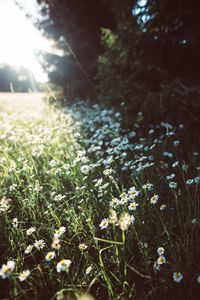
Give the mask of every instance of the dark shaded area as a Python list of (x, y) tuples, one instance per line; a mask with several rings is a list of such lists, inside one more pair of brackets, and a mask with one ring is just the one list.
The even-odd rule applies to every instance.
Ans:
[[(146, 92), (160, 92), (163, 88), (163, 84), (176, 81), (190, 87), (195, 87), (200, 83), (198, 74), (200, 63), (199, 52), (200, 48), (199, 35), (200, 22), (198, 16), (198, 1), (177, 0), (173, 1), (167, 0), (162, 1), (148, 0), (145, 5), (141, 6), (141, 1), (133, 0), (103, 0), (95, 1), (89, 0), (85, 1), (77, 0), (73, 1), (65, 0), (38, 0), (42, 19), (37, 21), (37, 26), (46, 36), (55, 40), (57, 47), (66, 53), (62, 57), (49, 54), (40, 53), (40, 61), (43, 56), (43, 67), (49, 74), (50, 79), (64, 88), (67, 83), (74, 84), (76, 80), (87, 81), (81, 69), (78, 65), (77, 60), (90, 78), (95, 83), (99, 82), (99, 92), (109, 96), (109, 91), (115, 97), (113, 90), (117, 87), (118, 98), (129, 96), (131, 93), (146, 89)], [(73, 96), (78, 96), (75, 88)], [(90, 89), (86, 83), (85, 90)]]
[(167, 90), (172, 91), (172, 87), (182, 91), (182, 87), (196, 88), (200, 84), (200, 80), (198, 75), (200, 64), (200, 59), (198, 55), (200, 49), (199, 36), (199, 19), (195, 16), (198, 9), (198, 1), (189, 2), (184, 0), (176, 0), (172, 2), (168, 0), (160, 1), (147, 1), (145, 6), (141, 8), (137, 5), (138, 1), (127, 0), (127, 1), (118, 0), (113, 2), (112, 9), (118, 21), (117, 26), (114, 31), (103, 31), (102, 41), (104, 46), (104, 53), (99, 59), (99, 69), (98, 76), (101, 92), (110, 97), (110, 91), (118, 87), (114, 95), (115, 99), (119, 99), (123, 97), (133, 98), (133, 94), (162, 93), (166, 94)]

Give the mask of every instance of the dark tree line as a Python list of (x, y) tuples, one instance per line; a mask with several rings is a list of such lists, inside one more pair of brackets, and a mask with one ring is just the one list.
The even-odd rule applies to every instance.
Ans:
[(87, 73), (88, 79), (94, 83), (99, 94), (103, 95), (104, 99), (114, 99), (119, 102), (125, 99), (134, 100), (136, 96), (143, 99), (150, 94), (165, 94), (178, 87), (180, 94), (193, 90), (200, 85), (199, 71), (200, 63), (200, 19), (198, 15), (198, 1), (178, 0), (164, 0), (160, 1), (154, 0), (141, 1), (133, 0), (100, 0), (96, 1), (90, 0), (37, 0), (39, 5), (42, 18), (37, 23), (38, 28), (43, 31), (46, 36), (54, 39), (57, 47), (64, 51), (62, 56), (45, 53), (39, 53), (40, 61), (54, 83), (63, 87), (65, 92), (69, 92), (73, 96), (86, 96), (90, 88), (83, 71)]
[(29, 70), (23, 67), (20, 67), (14, 68), (6, 64), (1, 64), (0, 67), (0, 91), (3, 92), (26, 92), (31, 91), (36, 92), (39, 88), (39, 87), (34, 77), (33, 73)]
[[(37, 2), (40, 4), (40, 11), (43, 18), (37, 22), (37, 27), (42, 30), (47, 37), (54, 39), (57, 47), (62, 50), (64, 54), (63, 56), (55, 55), (48, 53), (38, 53), (40, 61), (43, 67), (48, 73), (50, 78), (54, 83), (63, 87), (65, 93), (70, 92), (77, 95), (83, 96), (85, 92), (89, 89), (88, 82), (93, 80), (97, 73), (98, 67), (97, 56), (102, 52), (101, 39), (101, 27), (104, 27), (112, 29), (115, 27), (115, 21), (110, 9), (109, 1), (77, 0), (71, 1), (67, 0), (51, 1), (46, 0)], [(87, 74), (88, 79), (87, 80), (85, 74)]]

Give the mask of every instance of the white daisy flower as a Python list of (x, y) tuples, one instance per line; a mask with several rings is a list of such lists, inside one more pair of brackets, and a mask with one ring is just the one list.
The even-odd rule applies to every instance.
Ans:
[(134, 198), (139, 195), (140, 192), (136, 190), (136, 188), (135, 187), (131, 187), (128, 192), (129, 196), (129, 198), (132, 197)]
[(174, 272), (173, 275), (173, 280), (177, 283), (178, 283), (183, 279), (183, 275), (179, 272)]
[(163, 247), (159, 247), (157, 250), (158, 255), (161, 256), (164, 254), (165, 250)]
[(36, 241), (35, 241), (34, 245), (37, 249), (38, 250), (42, 249), (45, 245), (44, 240), (40, 239), (42, 240)]
[(112, 208), (116, 208), (119, 204), (119, 200), (117, 198), (113, 198), (110, 203), (110, 205)]
[(50, 252), (49, 251), (45, 257), (45, 260), (48, 261), (52, 260), (55, 256), (55, 252), (53, 251)]
[(103, 174), (107, 176), (111, 174), (113, 171), (113, 169), (111, 168), (109, 169), (105, 169), (103, 172)]
[(167, 206), (166, 204), (162, 204), (160, 207), (160, 209), (161, 211), (165, 209)]
[(128, 207), (129, 210), (136, 210), (136, 209), (138, 205), (136, 202), (131, 202)]
[(32, 245), (28, 245), (25, 251), (26, 254), (30, 253), (32, 250), (33, 246)]
[(104, 218), (101, 222), (99, 226), (100, 226), (101, 229), (104, 229), (108, 227), (109, 223), (109, 219), (108, 218)]
[(36, 230), (35, 227), (30, 227), (32, 228), (27, 229), (26, 234), (29, 235), (30, 235)]
[(146, 190), (152, 190), (153, 186), (153, 184), (149, 183), (146, 184), (141, 187)]
[(0, 275), (2, 278), (3, 279), (8, 278), (14, 270), (15, 266), (15, 262), (13, 261), (8, 261), (7, 264), (3, 264), (2, 268), (0, 270)]
[(59, 239), (61, 235), (66, 231), (66, 227), (63, 226), (61, 227), (55, 232), (54, 236), (57, 236)]
[(161, 255), (161, 256), (158, 257), (157, 262), (158, 264), (162, 264), (166, 263), (166, 261), (165, 257)]
[(80, 243), (82, 244), (79, 244), (79, 248), (82, 250), (86, 250), (88, 246), (84, 243)]
[(153, 195), (155, 196), (151, 197), (150, 202), (152, 204), (156, 204), (158, 200), (159, 195), (158, 197), (158, 195)]
[(26, 280), (26, 278), (30, 275), (30, 271), (28, 270), (26, 270), (22, 272), (19, 277), (19, 280), (22, 281)]
[(93, 267), (92, 266), (88, 266), (90, 267), (87, 267), (85, 272), (87, 276), (88, 275), (92, 272)]
[(81, 168), (81, 172), (84, 174), (86, 174), (90, 171), (90, 167), (87, 165), (83, 165)]
[(128, 196), (127, 195), (125, 192), (121, 194), (120, 197), (120, 198), (124, 198)]
[(122, 205), (123, 205), (123, 204), (128, 202), (128, 198), (127, 197), (123, 197), (125, 198), (121, 198), (119, 201), (119, 204)]
[(67, 267), (68, 269), (72, 262), (70, 261), (72, 260), (65, 259), (63, 259), (58, 263), (56, 269), (57, 267), (57, 272), (61, 273), (59, 272), (63, 271), (66, 271)]

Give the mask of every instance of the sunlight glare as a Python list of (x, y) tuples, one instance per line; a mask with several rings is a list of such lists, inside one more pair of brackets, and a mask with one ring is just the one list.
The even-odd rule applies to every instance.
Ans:
[[(30, 69), (34, 73), (36, 80), (41, 81), (47, 81), (47, 75), (43, 71), (37, 60), (35, 54), (35, 50), (41, 50), (51, 52), (53, 42), (44, 38), (41, 34), (33, 25), (29, 19), (25, 16), (25, 12), (20, 10), (15, 4), (13, 0), (0, 1), (0, 34), (1, 38), (0, 57), (0, 63), (4, 63), (8, 64), (12, 66), (23, 66)], [(25, 0), (20, 2), (23, 6), (23, 2), (26, 4), (25, 9), (29, 9), (30, 13), (34, 12), (33, 9), (33, 5), (35, 4), (35, 0)]]

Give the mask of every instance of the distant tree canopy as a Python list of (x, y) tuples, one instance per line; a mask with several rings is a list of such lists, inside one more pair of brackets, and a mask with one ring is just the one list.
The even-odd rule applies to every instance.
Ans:
[[(64, 49), (65, 53), (63, 57), (42, 53), (43, 68), (48, 71), (50, 79), (61, 86), (66, 88), (68, 83), (72, 83), (77, 87), (76, 83), (84, 81), (83, 74), (71, 52), (64, 42), (65, 39), (91, 80), (95, 82), (99, 92), (106, 97), (112, 97), (119, 100), (126, 97), (130, 98), (134, 94), (138, 94), (146, 92), (157, 93), (166, 88), (168, 82), (178, 82), (190, 87), (200, 85), (199, 71), (200, 63), (200, 19), (198, 15), (199, 0), (175, 0), (164, 0), (160, 1), (154, 0), (101, 0), (97, 1), (89, 0), (53, 0), (37, 0), (40, 5), (42, 18), (37, 24), (47, 37), (55, 39), (58, 49)], [(77, 97), (77, 88), (73, 91)]]
[(6, 64), (1, 64), (0, 67), (0, 91), (3, 92), (10, 92), (13, 90), (16, 92), (21, 92), (36, 91), (37, 89), (37, 84), (34, 77), (33, 73), (29, 70), (23, 67), (20, 67), (14, 68)]

